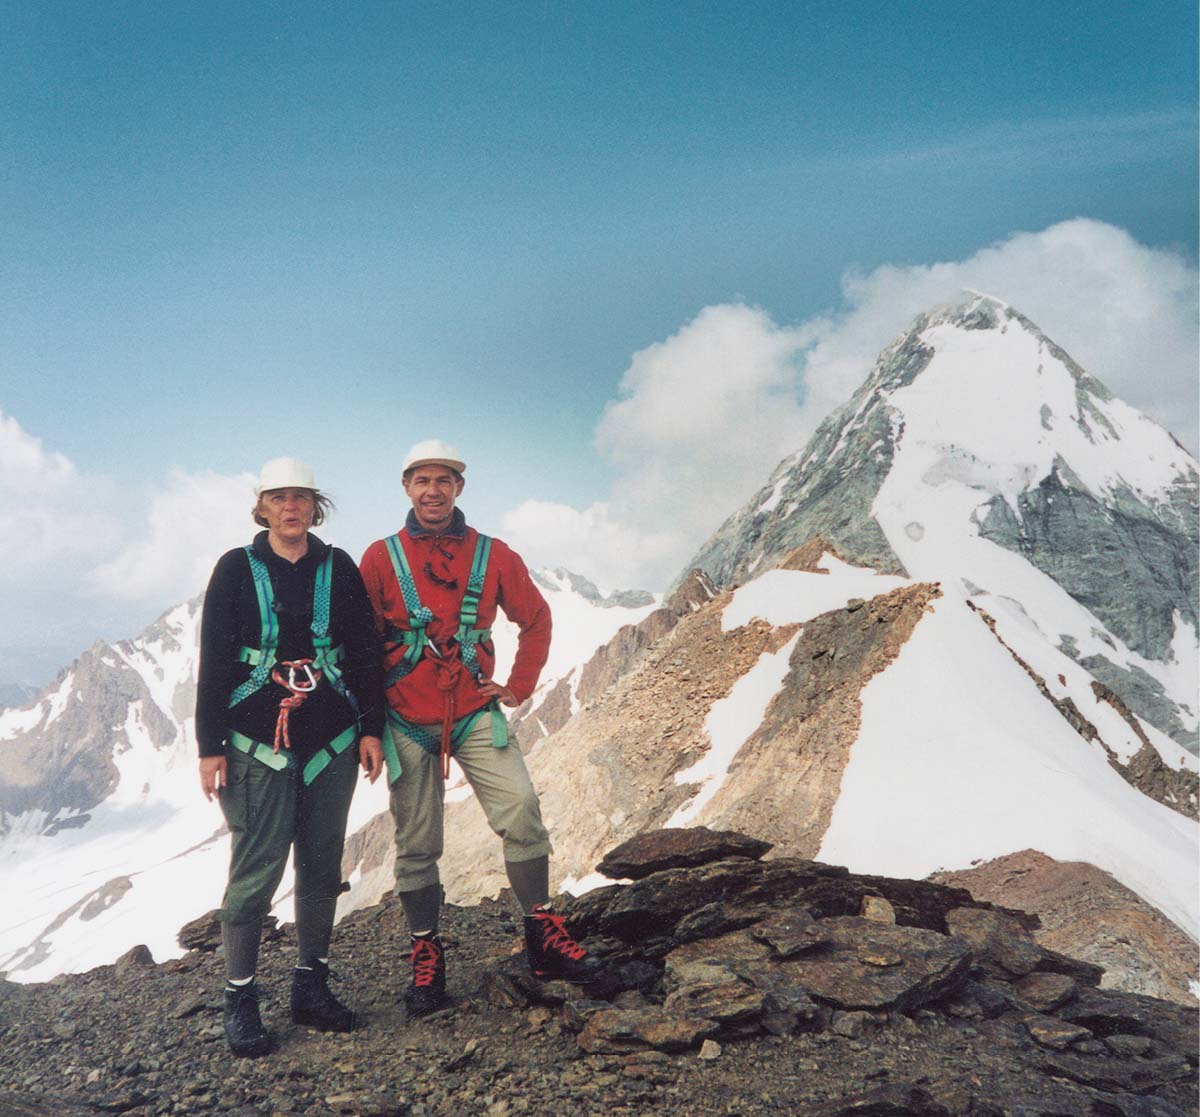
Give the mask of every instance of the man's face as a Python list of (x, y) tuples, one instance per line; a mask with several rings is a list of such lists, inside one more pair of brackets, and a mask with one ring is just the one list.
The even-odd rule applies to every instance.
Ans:
[(439, 465), (422, 465), (413, 468), (403, 480), (404, 489), (411, 501), (418, 523), (427, 530), (436, 531), (443, 530), (450, 525), (457, 497), (462, 491), (465, 482), (447, 467)]

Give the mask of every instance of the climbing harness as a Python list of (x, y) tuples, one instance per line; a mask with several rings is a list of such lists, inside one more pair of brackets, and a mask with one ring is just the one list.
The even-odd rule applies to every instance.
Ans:
[[(262, 688), (270, 679), (290, 692), (280, 703), (273, 747), (233, 732), (230, 740), (238, 748), (276, 770), (297, 766), (290, 758), (289, 717), (325, 679), (349, 704), (357, 716), (358, 704), (353, 694), (345, 685), (340, 665), (345, 654), (343, 645), (333, 646), (329, 635), (332, 570), (332, 549), (317, 567), (314, 584), (313, 617), (310, 627), (314, 649), (313, 658), (282, 662), (276, 658), (280, 634), (269, 570), (250, 545), (245, 550), (251, 571), (259, 609), (261, 630), (260, 647), (241, 647), (237, 659), (252, 666), (251, 675), (232, 692), (229, 702), (231, 708)], [(357, 728), (355, 724), (315, 754), (305, 766), (304, 780), (307, 785), (337, 755), (356, 739)]]
[[(459, 609), (459, 625), (450, 647), (443, 651), (427, 633), (427, 627), (435, 618), (431, 610), (422, 603), (398, 532), (385, 541), (408, 617), (409, 629), (403, 629), (390, 624), (385, 635), (385, 654), (404, 646), (405, 651), (385, 677), (385, 690), (407, 676), (426, 654), (437, 667), (437, 686), (443, 695), (443, 717), (439, 736), (405, 720), (392, 709), (388, 711), (389, 723), (414, 740), (427, 751), (440, 756), (442, 779), (449, 778), (449, 758), (480, 717), (491, 711), (504, 725), (503, 735), (499, 734), (493, 721), (493, 738), (499, 748), (508, 742), (506, 723), (495, 701), (456, 723), (455, 693), (463, 667), (478, 681), (482, 681), (483, 673), (477, 651), (478, 645), (491, 639), (491, 629), (477, 627), (479, 605), (486, 576), (492, 541), (488, 536), (477, 534), (466, 588)], [(391, 782), (399, 775), (401, 765), (390, 737), (384, 748)]]

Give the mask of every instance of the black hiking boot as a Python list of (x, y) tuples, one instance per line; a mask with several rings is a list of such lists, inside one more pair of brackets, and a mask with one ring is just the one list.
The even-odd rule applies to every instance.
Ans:
[(259, 991), (255, 981), (243, 986), (226, 986), (223, 997), (223, 1023), (230, 1050), (237, 1056), (254, 1057), (264, 1055), (271, 1050), (270, 1040), (262, 1024), (258, 1003)]
[(408, 1016), (415, 1019), (429, 1014), (441, 1007), (445, 1000), (445, 968), (444, 949), (440, 939), (432, 935), (412, 938), (413, 948), (411, 958), (413, 980), (404, 995)]
[(564, 918), (545, 906), (536, 905), (531, 914), (523, 918), (527, 957), (531, 971), (536, 977), (544, 979), (561, 979), (573, 982), (586, 982), (599, 977), (603, 967), (566, 929)]
[(356, 1020), (355, 1013), (336, 998), (329, 989), (328, 980), (330, 973), (328, 965), (318, 960), (314, 960), (306, 967), (296, 967), (293, 972), (290, 1002), (292, 1023), (312, 1026), (321, 1031), (348, 1032), (353, 1030)]

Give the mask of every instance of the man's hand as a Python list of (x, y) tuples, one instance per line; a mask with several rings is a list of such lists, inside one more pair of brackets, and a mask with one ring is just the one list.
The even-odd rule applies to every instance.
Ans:
[(363, 735), (359, 741), (359, 761), (364, 773), (365, 778), (372, 784), (377, 780), (384, 766), (383, 751), (380, 737)]
[(509, 688), (501, 685), (489, 679), (483, 678), (480, 682), (480, 693), (490, 698), (496, 699), (505, 706), (514, 707), (520, 706), (520, 702)]
[(228, 785), (227, 774), (227, 764), (225, 756), (201, 757), (199, 764), (201, 786), (206, 799), (210, 802), (218, 793), (220, 788)]

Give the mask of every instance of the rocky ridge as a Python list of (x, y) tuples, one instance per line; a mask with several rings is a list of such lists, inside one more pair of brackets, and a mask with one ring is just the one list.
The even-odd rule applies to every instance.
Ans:
[(194, 1114), (427, 1117), (444, 1114), (712, 1114), (786, 1113), (804, 1117), (1091, 1117), (1179, 1117), (1196, 1114), (1196, 1013), (1152, 998), (1098, 989), (1099, 968), (1040, 947), (1029, 934), (1037, 919), (972, 899), (963, 888), (861, 875), (799, 858), (755, 859), (766, 843), (699, 829), (642, 836), (607, 862), (637, 880), (568, 902), (563, 911), (606, 964), (602, 978), (588, 987), (535, 981), (516, 950), (519, 923), (506, 901), (446, 910), (451, 1005), (423, 1021), (407, 1022), (400, 1006), (403, 929), (398, 905), (390, 899), (355, 913), (336, 930), (333, 961), (344, 977), (338, 992), (361, 1012), (363, 1028), (349, 1035), (323, 1035), (284, 1023), (283, 992), (294, 944), (289, 926), (271, 932), (259, 978), (274, 994), (264, 1012), (278, 1050), (257, 1062), (229, 1057), (219, 1024), (220, 959), (209, 924), (189, 928), (187, 955), (159, 966), (139, 947), (113, 965), (39, 986), (0, 985), (0, 1112), (15, 1117)]

